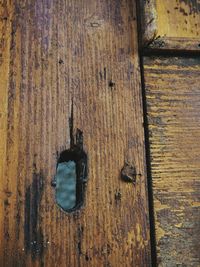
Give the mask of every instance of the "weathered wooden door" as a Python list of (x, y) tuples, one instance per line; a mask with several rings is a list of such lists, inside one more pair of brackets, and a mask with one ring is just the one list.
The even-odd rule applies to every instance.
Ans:
[[(1, 166), (0, 173), (1, 177), (0, 188), (1, 199), (0, 210), (0, 234), (1, 238), (0, 257), (0, 266), (65, 266), (69, 267), (82, 266), (98, 267), (105, 266), (150, 266), (150, 247), (144, 139), (141, 79), (138, 51), (136, 9), (136, 1), (128, 0), (84, 0), (20, 0), (12, 1), (2, 0), (0, 8), (0, 78), (1, 152), (0, 156)], [(87, 156), (87, 182), (83, 207), (73, 212), (64, 212), (55, 202), (55, 188), (51, 186), (61, 152), (80, 142)], [(76, 141), (77, 128), (79, 136)]]

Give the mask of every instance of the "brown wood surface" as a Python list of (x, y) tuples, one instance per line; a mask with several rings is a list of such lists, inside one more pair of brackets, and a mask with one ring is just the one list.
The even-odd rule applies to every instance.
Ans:
[(186, 267), (192, 266), (196, 267), (200, 266), (200, 141), (200, 58), (152, 57), (146, 57), (144, 60), (144, 69), (145, 85), (147, 104), (147, 112), (149, 128), (150, 149), (154, 204), (158, 266), (165, 267), (185, 266)]
[(177, 50), (196, 51), (200, 51), (200, 1), (198, 0), (155, 0), (148, 1), (144, 0), (140, 0), (141, 12), (142, 33), (143, 45), (145, 48), (166, 50)]
[[(46, 0), (21, 0), (11, 1), (1, 0), (0, 5), (0, 121), (0, 164), (0, 200), (0, 266), (53, 266), (128, 267), (150, 266), (150, 249), (144, 143), (143, 121), (139, 65), (138, 58), (136, 14), (135, 1), (127, 0), (89, 0), (85, 1), (63, 0), (52, 1)], [(57, 158), (60, 152), (69, 147), (70, 143), (69, 120), (73, 103), (74, 134), (77, 128), (83, 131), (84, 147), (89, 159), (89, 172), (85, 203), (82, 209), (72, 214), (65, 214), (55, 203), (55, 192), (51, 185), (56, 169)], [(127, 163), (136, 170), (135, 183), (125, 183), (120, 177), (120, 171)]]

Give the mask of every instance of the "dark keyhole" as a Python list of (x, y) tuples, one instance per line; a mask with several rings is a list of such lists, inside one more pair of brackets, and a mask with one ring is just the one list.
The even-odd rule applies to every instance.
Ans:
[(71, 149), (63, 151), (60, 155), (57, 166), (56, 174), (55, 178), (56, 196), (56, 201), (59, 206), (65, 211), (70, 212), (74, 211), (78, 209), (83, 205), (87, 178), (87, 154), (83, 151), (81, 147), (74, 145)]

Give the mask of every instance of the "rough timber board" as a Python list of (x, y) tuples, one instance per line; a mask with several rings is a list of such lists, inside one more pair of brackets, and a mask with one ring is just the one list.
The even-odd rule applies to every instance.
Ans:
[[(1, 168), (0, 187), (1, 191), (0, 222), (1, 243), (0, 248), (0, 266), (65, 266), (69, 267), (82, 266), (111, 266), (115, 267), (128, 266), (150, 266), (150, 255), (149, 232), (144, 143), (142, 104), (137, 45), (137, 33), (135, 1), (125, 0), (82, 1), (66, 0), (51, 1), (47, 0), (21, 1), (4, 1), (0, 1), (1, 57), (0, 73), (1, 77), (0, 91), (1, 97), (1, 151), (0, 156)], [(84, 149), (88, 153), (89, 165), (89, 173), (85, 204), (83, 209), (70, 215), (65, 214), (55, 205), (54, 190), (51, 186), (51, 181), (54, 177), (58, 154), (69, 146), (70, 141), (69, 122), (71, 115), (72, 98), (73, 102), (74, 133), (78, 127), (84, 133)], [(120, 172), (126, 161), (136, 169), (136, 182), (131, 184), (120, 180)]]
[(200, 155), (200, 79), (200, 58), (150, 57), (144, 58), (144, 69), (145, 85), (147, 104), (148, 122), (150, 141), (151, 169), (152, 175), (154, 204), (158, 267), (190, 266), (196, 267), (200, 265), (200, 255), (199, 251), (200, 245)]
[(200, 0), (194, 0), (193, 1), (187, 0), (152, 0), (148, 1), (144, 0), (140, 0), (141, 17), (142, 29), (142, 37), (143, 47), (151, 49), (172, 50), (200, 51)]

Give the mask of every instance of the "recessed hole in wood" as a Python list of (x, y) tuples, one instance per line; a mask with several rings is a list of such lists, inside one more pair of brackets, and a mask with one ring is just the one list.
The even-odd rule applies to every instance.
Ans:
[(83, 205), (86, 185), (87, 179), (87, 156), (82, 147), (83, 136), (81, 131), (77, 129), (76, 140), (76, 145), (73, 141), (71, 148), (68, 150), (63, 151), (60, 155), (57, 165), (56, 174), (55, 178), (51, 185), (55, 187), (56, 195), (56, 201), (59, 207), (61, 207), (65, 212), (70, 212), (74, 211), (78, 209)]

